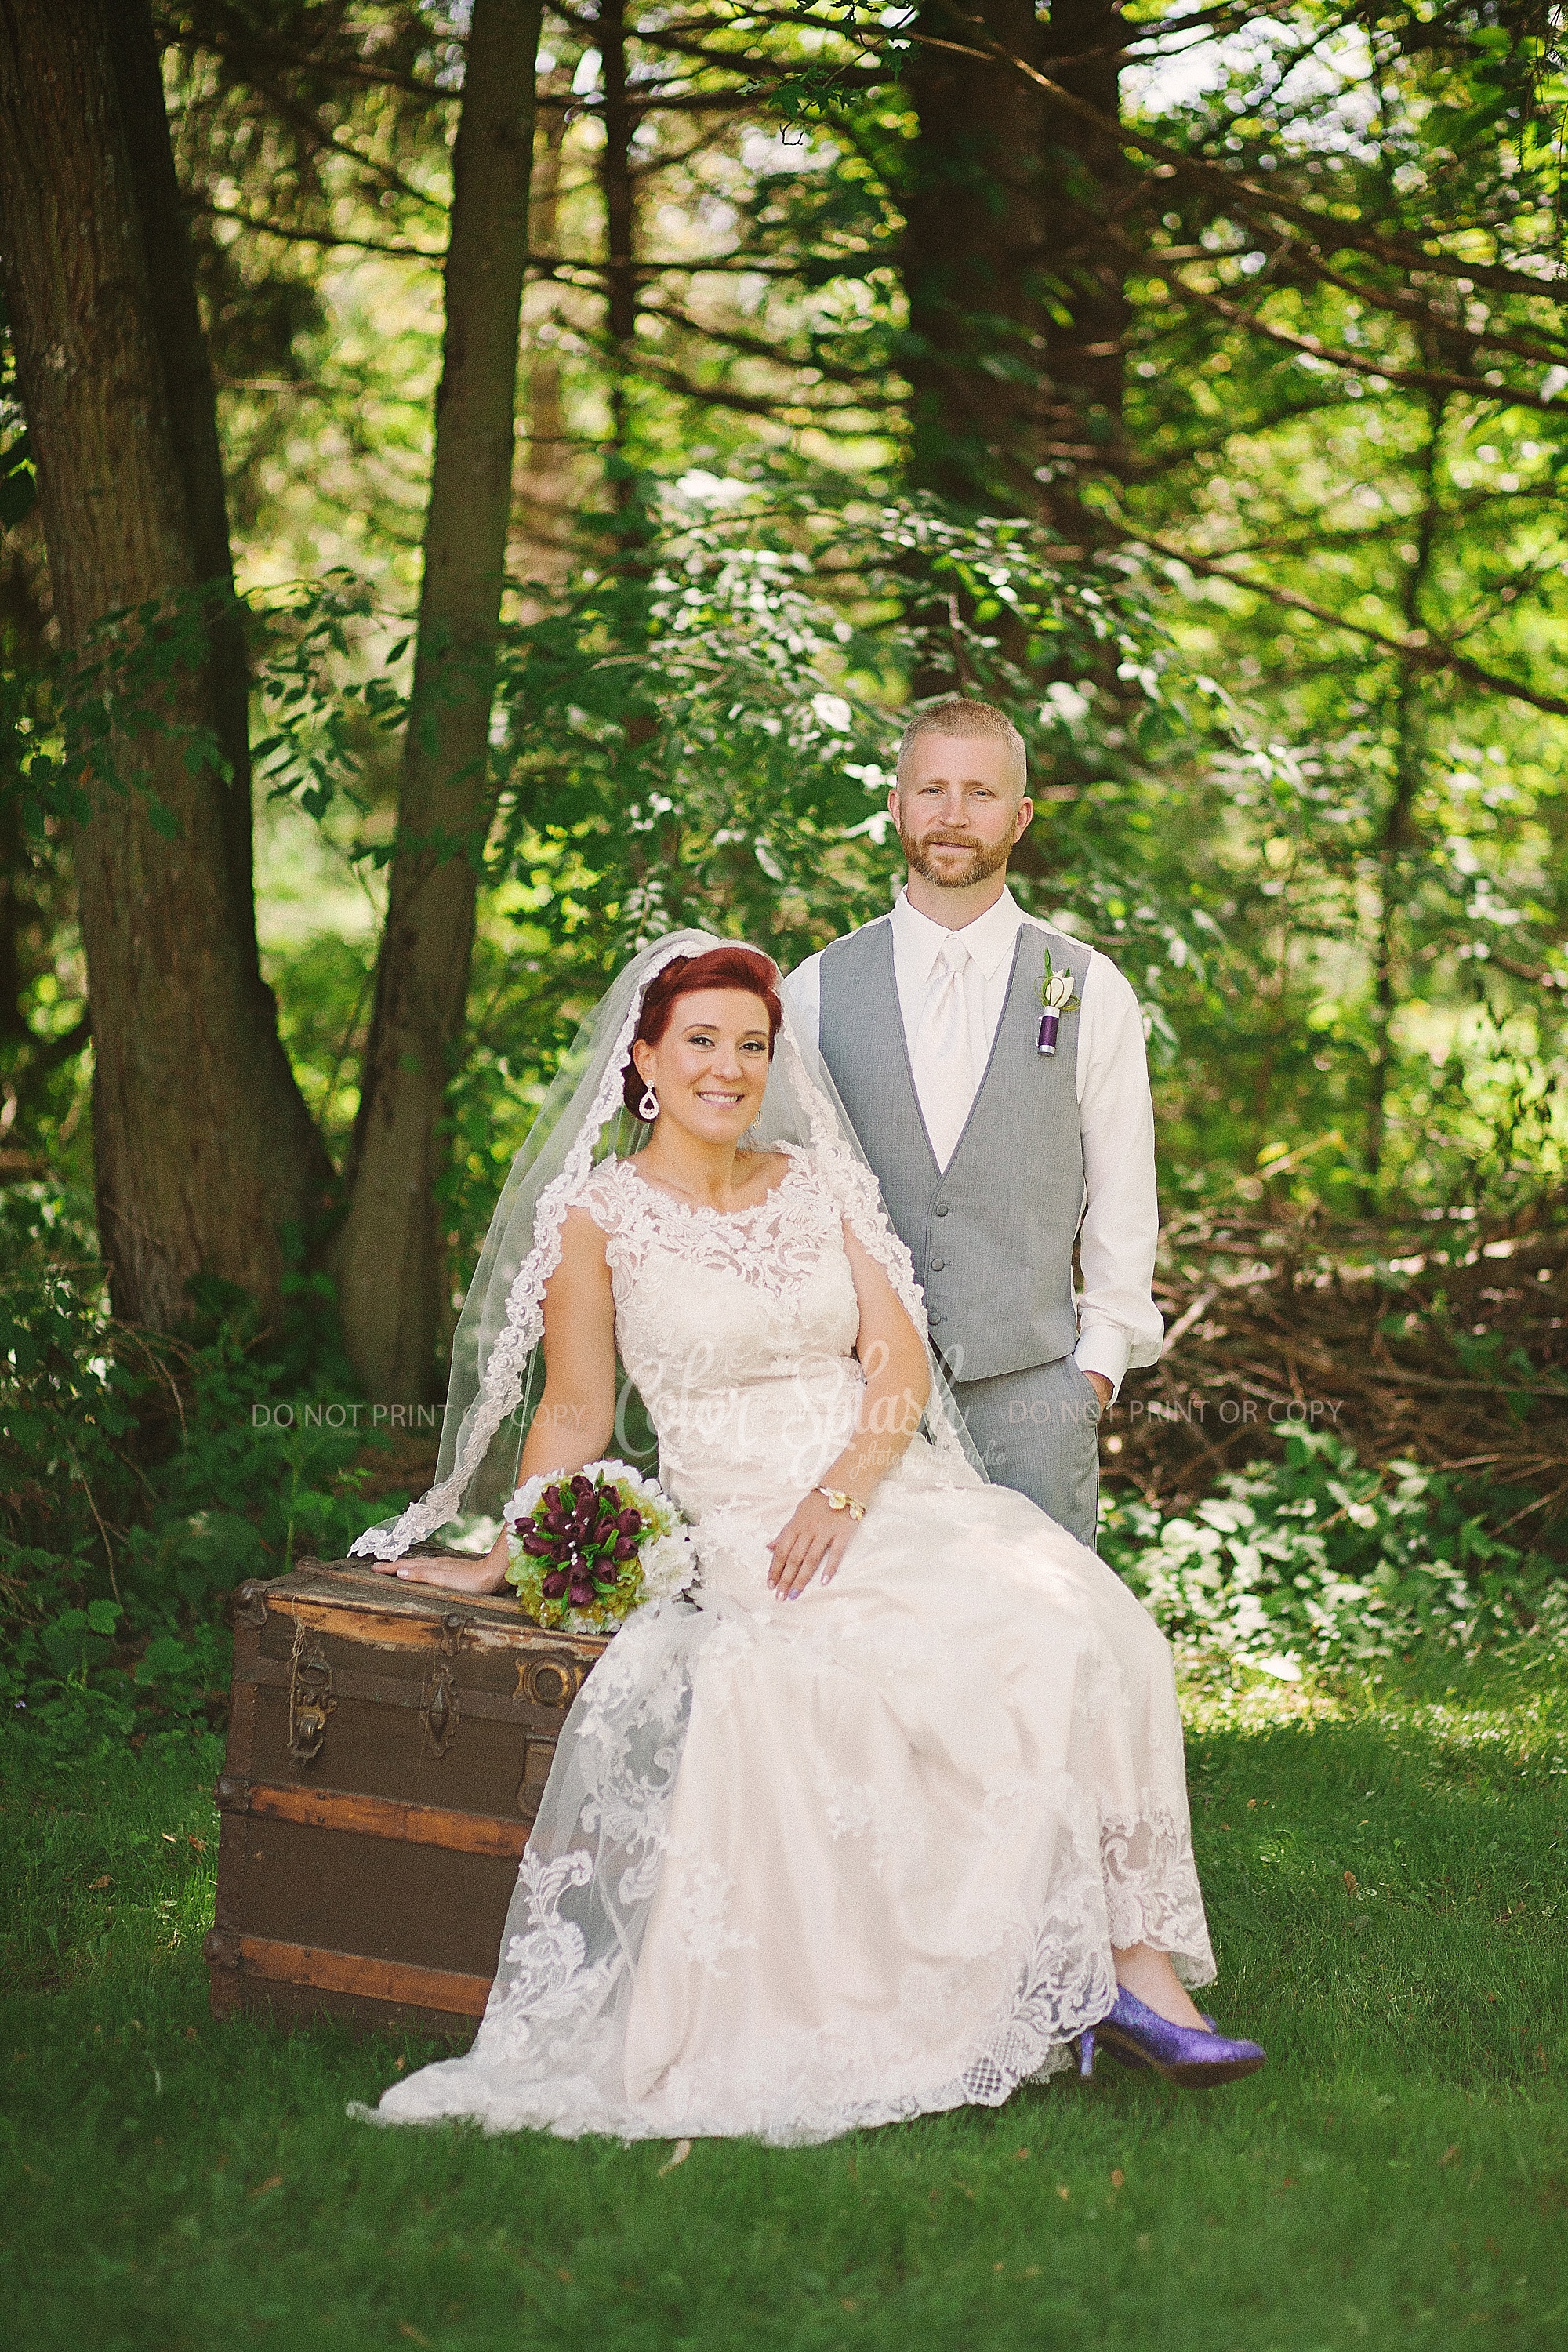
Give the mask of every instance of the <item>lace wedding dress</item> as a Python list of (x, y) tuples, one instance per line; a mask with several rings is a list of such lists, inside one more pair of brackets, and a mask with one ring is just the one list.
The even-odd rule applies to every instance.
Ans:
[(1026, 1500), (920, 1437), (877, 1493), (834, 1581), (782, 1604), (767, 1591), (768, 1543), (852, 1434), (862, 1385), (843, 1204), (810, 1152), (791, 1151), (786, 1176), (763, 1204), (732, 1215), (674, 1202), (623, 1160), (602, 1164), (578, 1197), (606, 1235), (620, 1353), (658, 1428), (661, 1480), (695, 1524), (704, 1584), (696, 1601), (655, 1603), (632, 1616), (589, 1677), (568, 1719), (507, 1924), (498, 1976), (472, 2051), (398, 2083), (368, 2115), (384, 2123), (475, 2116), (489, 2129), (644, 2137), (745, 2135), (797, 2143), (966, 2103), (1000, 2104), (1017, 2083), (1067, 2063), (1067, 2045), (1115, 2000), (1111, 1948), (1143, 1941), (1169, 1952), (1188, 1985), (1209, 1982), (1215, 1970), (1190, 1844), (1180, 1722), (1165, 1640), (1114, 1573)]

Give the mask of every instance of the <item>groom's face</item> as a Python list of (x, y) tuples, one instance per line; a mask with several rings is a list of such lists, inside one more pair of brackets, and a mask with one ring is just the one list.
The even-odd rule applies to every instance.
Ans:
[(1021, 793), (1006, 743), (993, 737), (951, 737), (934, 734), (918, 736), (908, 748), (900, 778), (889, 795), (889, 805), (910, 870), (940, 888), (966, 890), (1005, 866), (1012, 849), (1033, 816), (1033, 803)]

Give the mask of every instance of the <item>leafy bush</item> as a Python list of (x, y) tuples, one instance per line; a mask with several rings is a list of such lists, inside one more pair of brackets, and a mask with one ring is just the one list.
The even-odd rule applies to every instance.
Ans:
[(1486, 1524), (1499, 1506), (1470, 1479), (1403, 1461), (1364, 1468), (1348, 1444), (1329, 1432), (1292, 1432), (1282, 1461), (1256, 1463), (1219, 1479), (1217, 1491), (1185, 1516), (1167, 1517), (1133, 1497), (1110, 1498), (1102, 1513), (1100, 1548), (1180, 1649), (1225, 1656), (1295, 1679), (1304, 1664), (1381, 1657), (1423, 1642), (1469, 1649), (1535, 1627), (1554, 1639), (1568, 1633), (1568, 1590), (1558, 1564), (1510, 1544)]
[(221, 1717), (229, 1675), (228, 1594), (248, 1575), (279, 1575), (307, 1550), (339, 1557), (369, 1516), (366, 1431), (277, 1423), (277, 1406), (304, 1395), (353, 1397), (353, 1381), (333, 1338), (330, 1297), (310, 1276), (294, 1276), (289, 1314), (277, 1330), (261, 1329), (249, 1300), (221, 1285), (196, 1285), (189, 1327), (174, 1338), (119, 1325), (110, 1313), (86, 1202), (40, 1186), (0, 1191), (0, 1260), (7, 1268), (0, 1328), (0, 1706), (66, 1752), (87, 1753), (126, 1741), (184, 1741)]

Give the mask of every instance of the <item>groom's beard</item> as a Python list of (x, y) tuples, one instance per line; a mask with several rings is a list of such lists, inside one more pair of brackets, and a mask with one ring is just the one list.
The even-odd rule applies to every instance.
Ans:
[[(1006, 866), (1013, 845), (1009, 843), (987, 849), (968, 836), (956, 835), (930, 837), (922, 842), (900, 827), (900, 838), (910, 868), (937, 887), (968, 889)], [(967, 863), (956, 868), (938, 868), (928, 855), (932, 845), (943, 845), (966, 847), (972, 854)]]

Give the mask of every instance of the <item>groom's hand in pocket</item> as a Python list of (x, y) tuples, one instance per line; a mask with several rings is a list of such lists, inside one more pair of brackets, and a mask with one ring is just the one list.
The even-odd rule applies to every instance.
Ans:
[(856, 1524), (847, 1512), (835, 1512), (824, 1496), (815, 1491), (805, 1496), (787, 1523), (768, 1547), (773, 1558), (767, 1583), (781, 1601), (798, 1596), (819, 1571), (823, 1584), (831, 1581), (853, 1536)]

